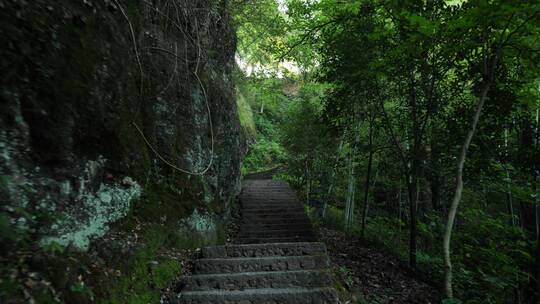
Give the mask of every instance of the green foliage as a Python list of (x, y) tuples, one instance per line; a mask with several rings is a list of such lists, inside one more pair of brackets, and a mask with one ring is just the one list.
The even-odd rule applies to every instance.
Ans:
[(155, 303), (159, 302), (162, 288), (166, 287), (180, 272), (180, 262), (174, 259), (166, 256), (160, 256), (159, 252), (162, 248), (167, 246), (168, 241), (160, 229), (149, 230), (144, 238), (147, 242), (144, 247), (128, 260), (124, 273), (109, 291), (107, 299), (100, 301), (100, 303)]
[(249, 107), (251, 112), (245, 116), (250, 115), (254, 128), (253, 133), (257, 135), (253, 138), (244, 161), (242, 171), (244, 173), (262, 171), (276, 167), (284, 161), (284, 151), (280, 141), (281, 133), (281, 125), (286, 115), (287, 107), (291, 100), (284, 92), (285, 88), (288, 84), (288, 80), (284, 79), (262, 78), (246, 78), (240, 80), (239, 91), (244, 101)]
[(89, 299), (91, 300), (89, 301), (94, 301), (94, 294), (92, 290), (82, 282), (79, 282), (75, 283), (70, 286), (70, 290), (71, 292), (80, 294), (85, 297)]
[[(496, 217), (486, 214), (482, 209), (466, 209), (462, 212), (463, 224), (456, 233), (454, 253), (458, 271), (458, 284), (462, 284), (464, 290), (469, 290), (464, 299), (471, 299), (483, 300), (489, 303), (496, 303), (510, 291), (527, 280), (527, 275), (523, 270), (534, 261), (530, 254), (533, 245), (521, 229), (517, 227), (510, 227), (508, 217)], [(492, 290), (489, 295), (479, 292), (473, 292), (481, 290)]]
[(252, 110), (249, 104), (244, 96), (239, 92), (237, 94), (236, 101), (238, 112), (240, 123), (243, 129), (245, 134), (248, 141), (249, 142), (253, 141), (256, 138), (257, 132), (253, 116)]
[(3, 195), (7, 195), (7, 194), (9, 190), (8, 188), (10, 176), (6, 175), (0, 175), (0, 194)]
[(273, 168), (284, 160), (284, 154), (283, 149), (279, 143), (280, 142), (270, 141), (262, 137), (257, 143), (251, 146), (249, 152), (244, 161), (243, 172), (245, 173), (262, 171)]
[(339, 300), (343, 303), (358, 304), (365, 304), (368, 302), (363, 298), (363, 294), (358, 290), (352, 289), (353, 283), (353, 273), (346, 267), (339, 267), (337, 266), (332, 268), (333, 286), (336, 291), (337, 291)]
[(285, 43), (283, 36), (283, 30), (288, 26), (285, 14), (281, 12), (278, 3), (273, 0), (259, 0), (256, 4), (241, 2), (243, 1), (232, 1), (230, 6), (234, 19), (238, 41), (238, 52), (240, 57), (248, 64), (255, 66), (262, 66), (263, 71), (267, 73), (269, 65), (275, 68), (278, 66), (276, 54), (282, 49)]
[[(467, 303), (503, 303), (534, 300), (534, 291), (529, 283), (534, 273), (536, 213), (540, 186), (540, 156), (537, 115), (539, 107), (539, 22), (540, 7), (536, 2), (494, 1), (354, 1), (326, 0), (316, 1), (288, 0), (280, 10), (276, 1), (265, 1), (260, 8), (244, 7), (241, 12), (263, 12), (258, 19), (248, 20), (244, 14), (237, 19), (242, 25), (239, 36), (241, 49), (258, 63), (280, 59), (292, 61), (303, 71), (294, 77), (300, 84), (294, 94), (281, 94), (284, 81), (276, 77), (278, 62), (271, 62), (262, 73), (253, 73), (244, 95), (252, 107), (257, 133), (257, 140), (246, 160), (246, 171), (256, 171), (278, 163), (283, 164), (284, 172), (279, 175), (296, 187), (301, 197), (328, 205), (324, 219), (320, 208), (306, 208), (314, 224), (344, 229), (342, 205), (347, 201), (349, 179), (355, 189), (356, 219), (361, 219), (365, 195), (369, 204), (365, 237), (405, 261), (409, 259), (411, 233), (416, 235), (418, 269), (440, 286), (443, 280), (442, 235), (455, 184), (456, 158), (470, 126), (473, 111), (484, 89), (487, 99), (465, 165), (465, 187), (452, 241), (451, 252), (454, 267), (455, 295)], [(371, 153), (373, 157), (372, 184), (365, 193), (368, 160)], [(248, 29), (261, 35), (260, 43), (249, 44)], [(350, 233), (361, 233), (360, 223), (355, 222)], [(418, 193), (417, 201), (408, 195)], [(459, 303), (456, 298), (447, 303)]]
[(0, 240), (8, 239), (10, 240), (14, 240), (15, 236), (11, 227), (10, 218), (10, 217), (3, 213), (0, 213)]
[(352, 289), (354, 281), (353, 282), (353, 277), (350, 271), (350, 270), (343, 266), (341, 267), (339, 267), (339, 274), (342, 280), (345, 284), (347, 289), (350, 290)]
[(51, 242), (46, 244), (47, 245), (42, 246), (42, 250), (46, 253), (49, 253), (55, 255), (59, 255), (65, 252), (65, 247), (54, 241)]
[[(522, 271), (533, 261), (529, 253), (533, 245), (519, 228), (510, 228), (504, 220), (498, 219), (486, 214), (483, 210), (469, 209), (463, 212), (464, 224), (455, 232), (454, 249), (455, 283), (459, 292), (459, 298), (467, 299), (467, 303), (499, 303), (512, 288), (527, 282), (528, 276)], [(370, 219), (366, 232), (366, 239), (403, 260), (407, 261), (407, 249), (408, 243), (407, 226), (404, 222), (383, 216), (377, 216)], [(441, 282), (443, 271), (443, 263), (440, 251), (441, 235), (436, 228), (428, 228), (424, 225), (420, 234), (423, 241), (418, 253), (418, 268), (430, 276)], [(307, 209), (311, 219), (325, 226), (344, 231), (343, 210), (330, 206), (327, 211), (327, 217), (322, 219), (316, 215), (315, 209)], [(439, 226), (442, 218), (434, 213), (431, 217), (432, 227)], [(359, 222), (350, 230), (357, 235), (360, 231)]]
[(314, 222), (324, 226), (343, 231), (345, 230), (345, 226), (343, 218), (343, 210), (336, 207), (332, 205), (327, 207), (327, 212), (325, 217), (320, 217), (319, 211), (315, 208), (309, 209), (308, 215), (310, 215), (310, 219)]
[[(453, 250), (455, 273), (455, 283), (460, 298), (467, 299), (475, 303), (497, 303), (514, 287), (527, 281), (527, 275), (521, 271), (531, 262), (530, 251), (532, 245), (518, 228), (510, 228), (504, 220), (498, 219), (485, 214), (482, 210), (468, 209), (462, 214), (465, 222), (455, 233)], [(391, 224), (382, 216), (371, 220), (368, 228), (366, 237), (372, 241), (377, 242), (386, 249), (405, 260), (408, 239), (406, 230), (403, 225), (397, 229), (395, 224)], [(425, 225), (420, 235), (423, 240), (418, 259), (419, 268), (442, 281), (443, 264), (440, 250), (441, 236), (437, 228), (425, 229)], [(434, 218), (439, 223), (443, 218)], [(485, 294), (484, 290), (490, 290), (489, 294)]]

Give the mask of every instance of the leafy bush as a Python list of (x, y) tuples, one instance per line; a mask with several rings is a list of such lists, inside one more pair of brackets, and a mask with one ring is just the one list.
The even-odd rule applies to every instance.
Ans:
[(241, 126), (247, 138), (248, 142), (252, 142), (256, 138), (257, 132), (253, 116), (252, 110), (249, 104), (246, 99), (241, 92), (237, 92), (236, 105), (237, 103), (237, 109)]

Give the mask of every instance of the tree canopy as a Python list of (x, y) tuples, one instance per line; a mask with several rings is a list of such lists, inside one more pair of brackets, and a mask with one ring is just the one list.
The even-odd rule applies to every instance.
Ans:
[[(460, 1), (328, 0), (268, 1), (235, 3), (239, 24), (239, 56), (249, 62), (275, 67), (281, 62), (292, 62), (301, 69), (284, 77), (262, 75), (244, 78), (247, 84), (260, 90), (260, 82), (278, 84), (270, 94), (279, 94), (283, 98), (268, 112), (259, 111), (258, 136), (267, 136), (254, 147), (274, 142), (281, 155), (266, 162), (285, 166), (283, 177), (294, 183), (307, 199), (322, 201), (321, 208), (313, 213), (325, 225), (333, 225), (374, 240), (409, 262), (410, 267), (433, 277), (449, 299), (478, 303), (533, 303), (539, 299), (540, 281), (539, 216), (540, 162), (539, 129), (540, 87), (540, 4), (535, 1), (485, 0)], [(275, 115), (266, 126), (275, 129), (275, 136), (268, 137), (261, 125)], [(293, 93), (286, 91), (292, 82), (298, 87)], [(257, 170), (258, 162), (252, 162), (249, 170)], [(387, 235), (393, 230), (389, 239), (380, 239), (378, 235)], [(255, 157), (257, 148), (248, 157)], [(255, 113), (256, 101), (251, 101)], [(250, 17), (257, 10), (257, 18)]]

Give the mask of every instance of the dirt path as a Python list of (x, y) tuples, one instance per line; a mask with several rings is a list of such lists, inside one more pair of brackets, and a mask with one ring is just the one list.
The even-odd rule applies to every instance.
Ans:
[(345, 235), (345, 233), (320, 227), (320, 241), (326, 243), (328, 249), (328, 253), (333, 264), (340, 268), (342, 279), (349, 282), (351, 291), (358, 292), (369, 304), (376, 303), (440, 303), (439, 294), (436, 288), (420, 281), (410, 274), (404, 265), (394, 257), (384, 253), (379, 249), (371, 247), (358, 237)]

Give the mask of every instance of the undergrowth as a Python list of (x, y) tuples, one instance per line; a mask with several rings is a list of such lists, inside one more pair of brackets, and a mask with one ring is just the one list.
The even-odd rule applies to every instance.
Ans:
[[(466, 303), (499, 303), (507, 292), (520, 284), (526, 284), (527, 274), (523, 271), (528, 263), (532, 263), (533, 259), (528, 253), (533, 245), (525, 241), (526, 237), (517, 227), (510, 230), (504, 222), (489, 216), (479, 209), (471, 208), (463, 210), (460, 215), (463, 219), (453, 237), (453, 262), (455, 270), (455, 285), (460, 298), (467, 299)], [(433, 283), (443, 281), (443, 261), (441, 257), (442, 243), (440, 231), (443, 227), (442, 219), (433, 213), (427, 215), (427, 221), (418, 224), (419, 246), (417, 253), (417, 267), (416, 272), (418, 276)], [(378, 215), (370, 218), (365, 233), (366, 244), (373, 245), (398, 258), (406, 265), (408, 258), (408, 225), (405, 221)], [(341, 231), (345, 231), (343, 210), (334, 206), (327, 206), (326, 218), (322, 219), (319, 208), (306, 207), (309, 216), (314, 225), (326, 227)], [(360, 235), (360, 224), (357, 220), (347, 233)], [(489, 295), (484, 294), (486, 289), (492, 290)]]

